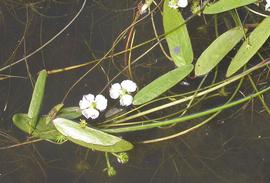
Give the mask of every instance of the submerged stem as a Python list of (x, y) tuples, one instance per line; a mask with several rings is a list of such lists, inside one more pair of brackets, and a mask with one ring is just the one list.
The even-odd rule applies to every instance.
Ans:
[(126, 132), (139, 131), (154, 128), (156, 127), (165, 126), (177, 123), (183, 122), (194, 119), (211, 114), (216, 112), (221, 111), (240, 104), (245, 102), (262, 94), (266, 92), (270, 91), (270, 87), (267, 88), (262, 90), (256, 93), (236, 101), (218, 107), (197, 113), (182, 117), (169, 120), (165, 121), (155, 122), (150, 124), (142, 125), (136, 125), (128, 127), (115, 128), (111, 129), (102, 129), (100, 130), (105, 131), (111, 133), (119, 133)]

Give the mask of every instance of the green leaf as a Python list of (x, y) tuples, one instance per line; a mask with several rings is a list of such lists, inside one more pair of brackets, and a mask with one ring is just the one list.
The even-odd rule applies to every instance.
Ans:
[(207, 5), (205, 8), (203, 12), (205, 14), (215, 14), (220, 13), (237, 8), (251, 4), (257, 2), (257, 0), (220, 0), (215, 3)]
[[(46, 70), (43, 70), (40, 72), (35, 85), (31, 100), (28, 112), (28, 117), (31, 118), (29, 125), (34, 129), (37, 123), (39, 116), (40, 110), (42, 105), (44, 94), (46, 82), (47, 74)], [(31, 131), (27, 132), (30, 133), (31, 133)]]
[(33, 127), (29, 124), (31, 124), (31, 118), (29, 118), (28, 114), (22, 113), (18, 113), (13, 115), (12, 120), (15, 126), (24, 132), (28, 134), (31, 134), (33, 130)]
[(82, 116), (82, 115), (81, 111), (79, 107), (65, 107), (67, 108), (62, 108), (59, 112), (59, 114), (57, 114), (57, 117), (69, 119), (75, 119), (81, 116)]
[(15, 125), (17, 127), (24, 132), (29, 134), (30, 135), (29, 131), (33, 131), (31, 133), (32, 136), (45, 140), (56, 142), (58, 142), (59, 137), (63, 136), (62, 135), (62, 134), (58, 132), (54, 125), (51, 123), (50, 122), (47, 126), (46, 123), (48, 116), (44, 116), (40, 117), (36, 127), (34, 130), (30, 125), (29, 121), (31, 121), (31, 117), (30, 119), (27, 114), (23, 113), (18, 113), (13, 116), (13, 122)]
[(193, 65), (191, 64), (183, 66), (182, 66), (171, 71), (161, 76), (153, 81), (149, 84), (143, 88), (135, 95), (133, 103), (135, 105), (139, 105), (147, 102), (152, 100), (171, 88), (182, 80), (189, 74), (190, 74), (193, 69)]
[(267, 17), (261, 22), (255, 30), (253, 30), (247, 39), (242, 45), (235, 56), (232, 60), (227, 71), (226, 77), (227, 76), (228, 77), (235, 73), (236, 72), (246, 64), (257, 52), (265, 42), (268, 38), (270, 35), (270, 17)]
[(40, 118), (37, 125), (35, 130), (33, 131), (32, 135), (35, 137), (45, 140), (52, 141), (56, 143), (60, 142), (59, 141), (59, 139), (62, 135), (56, 128), (52, 122), (51, 122), (47, 124), (46, 123), (50, 118), (51, 120), (50, 116), (45, 115), (45, 116), (40, 117)]
[(46, 120), (46, 124), (48, 124), (55, 118), (59, 111), (63, 108), (64, 104), (62, 103), (55, 105), (49, 112), (47, 117)]
[(191, 43), (187, 28), (185, 24), (185, 21), (182, 16), (178, 9), (173, 9), (168, 6), (169, 0), (165, 0), (164, 2), (163, 15), (163, 25), (166, 36), (166, 40), (169, 48), (170, 54), (173, 60), (178, 67), (188, 64), (192, 63), (193, 59), (193, 52)]
[(87, 126), (83, 127), (79, 124), (73, 121), (62, 118), (57, 118), (52, 121), (53, 122), (58, 131), (65, 136), (69, 140), (79, 145), (95, 150), (107, 152), (121, 152), (130, 150), (134, 147), (131, 143), (120, 138), (92, 128), (88, 127)]
[(198, 59), (198, 60), (195, 66), (195, 73), (198, 77), (199, 76), (206, 74), (212, 70), (228, 53), (228, 52), (234, 48), (237, 43), (241, 40), (243, 36), (243, 32), (241, 28), (240, 27), (236, 27), (224, 33), (220, 36), (213, 42), (211, 44), (201, 55)]

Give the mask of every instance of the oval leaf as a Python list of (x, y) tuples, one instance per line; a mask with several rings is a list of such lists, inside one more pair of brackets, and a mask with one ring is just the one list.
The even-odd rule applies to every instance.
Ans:
[(43, 139), (44, 140), (53, 141), (54, 143), (58, 143), (58, 140), (61, 135), (62, 137), (62, 134), (57, 131), (55, 127), (52, 123), (49, 123), (47, 126), (46, 121), (48, 116), (43, 116), (39, 118), (36, 128), (33, 130), (29, 124), (29, 120), (30, 122), (31, 118), (29, 118), (27, 114), (19, 113), (17, 114), (15, 114), (12, 119), (15, 126), (21, 130), (26, 133), (29, 133), (30, 129), (32, 130), (32, 135), (37, 138)]
[(66, 108), (62, 108), (59, 112), (59, 114), (57, 114), (57, 117), (69, 119), (75, 119), (81, 116), (82, 116), (82, 115), (81, 111), (79, 107), (64, 107)]
[(120, 138), (106, 133), (86, 126), (87, 127), (81, 127), (81, 125), (73, 121), (62, 118), (57, 118), (53, 120), (53, 122), (58, 131), (65, 136), (69, 140), (79, 145), (95, 150), (107, 152), (121, 152), (131, 150), (133, 147), (133, 145), (127, 141), (124, 140)]
[[(46, 70), (42, 70), (39, 74), (39, 75), (36, 82), (32, 96), (30, 104), (28, 111), (28, 117), (31, 118), (30, 125), (31, 127), (32, 125), (32, 129), (34, 129), (36, 125), (38, 120), (41, 107), (43, 100), (45, 88), (46, 82), (47, 74)], [(31, 132), (32, 131), (28, 132), (31, 133)]]
[(193, 52), (191, 43), (187, 28), (185, 24), (185, 21), (182, 16), (178, 9), (173, 9), (168, 6), (169, 0), (165, 0), (164, 2), (163, 19), (163, 25), (166, 37), (165, 37), (169, 48), (170, 54), (173, 60), (177, 66), (180, 66), (192, 63), (193, 59)]
[(201, 55), (198, 59), (198, 60), (195, 66), (195, 73), (198, 77), (199, 76), (206, 74), (212, 70), (228, 53), (230, 50), (234, 48), (237, 43), (241, 40), (243, 36), (243, 32), (241, 28), (240, 27), (236, 27), (224, 33), (215, 40)]
[(270, 17), (267, 17), (261, 22), (255, 30), (253, 30), (247, 39), (242, 45), (233, 59), (228, 68), (226, 76), (228, 77), (235, 73), (236, 72), (241, 68), (255, 55), (262, 45), (263, 45), (270, 35)]
[(16, 113), (18, 114), (14, 114), (12, 118), (13, 124), (18, 128), (24, 132), (30, 134), (32, 133), (33, 129), (30, 124), (31, 124), (31, 119), (27, 114), (23, 113)]
[(29, 134), (29, 131), (32, 131), (32, 135), (35, 137), (45, 140), (56, 142), (58, 142), (59, 137), (62, 135), (62, 134), (58, 132), (54, 125), (52, 123), (46, 124), (47, 118), (49, 116), (44, 116), (40, 117), (36, 127), (36, 129), (32, 129), (32, 128), (29, 123), (30, 119), (27, 114), (22, 113), (18, 113), (13, 116), (13, 122), (15, 125), (17, 127), (24, 132)]
[(182, 80), (189, 74), (190, 74), (193, 69), (193, 65), (191, 64), (183, 66), (182, 66), (171, 71), (161, 76), (155, 80), (153, 81), (142, 89), (135, 95), (133, 103), (135, 105), (139, 105), (147, 102), (152, 100), (171, 88)]
[(204, 10), (203, 13), (206, 14), (215, 14), (220, 13), (237, 8), (250, 4), (257, 2), (257, 0), (220, 0), (215, 3), (207, 5)]
[(54, 118), (55, 120), (55, 118), (59, 111), (63, 108), (64, 104), (62, 103), (55, 105), (49, 112), (46, 119), (46, 124), (49, 124)]
[(58, 139), (62, 136), (63, 136), (56, 128), (52, 122), (46, 124), (48, 120), (51, 120), (51, 117), (47, 115), (40, 117), (37, 125), (35, 130), (33, 131), (32, 135), (35, 137), (45, 140), (52, 141), (56, 143), (61, 143), (60, 139)]

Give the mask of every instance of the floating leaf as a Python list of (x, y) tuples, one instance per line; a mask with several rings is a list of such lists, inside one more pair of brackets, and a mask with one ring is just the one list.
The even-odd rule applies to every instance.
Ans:
[(220, 13), (237, 8), (251, 4), (257, 2), (257, 0), (220, 0), (215, 3), (207, 5), (205, 8), (203, 12), (205, 14), (215, 14)]
[(65, 107), (67, 108), (62, 108), (59, 112), (59, 114), (57, 114), (57, 117), (69, 119), (75, 119), (81, 116), (82, 115), (81, 111), (79, 107)]
[(46, 121), (48, 117), (49, 116), (43, 116), (39, 118), (36, 128), (34, 129), (31, 128), (29, 121), (31, 121), (31, 117), (30, 119), (27, 114), (23, 113), (18, 113), (13, 116), (13, 122), (15, 125), (17, 127), (24, 132), (29, 134), (29, 132), (30, 130), (32, 134), (31, 135), (38, 138), (45, 140), (56, 142), (58, 142), (58, 139), (62, 134), (58, 132), (54, 125), (51, 123), (50, 122), (47, 126), (46, 123)]
[(143, 88), (135, 95), (133, 103), (135, 105), (139, 105), (147, 102), (152, 100), (171, 88), (182, 80), (189, 74), (190, 74), (193, 69), (193, 65), (191, 64), (183, 66), (182, 66), (171, 71), (161, 76)]
[(56, 128), (52, 122), (51, 122), (47, 124), (45, 123), (49, 120), (51, 120), (51, 117), (47, 115), (41, 117), (40, 118), (37, 125), (35, 130), (33, 131), (32, 135), (35, 137), (46, 140), (55, 142), (55, 143), (61, 143), (61, 141), (59, 142), (59, 138), (60, 140), (61, 136), (63, 136)]
[(133, 147), (133, 145), (127, 141), (124, 140), (120, 138), (89, 127), (83, 127), (79, 124), (73, 121), (62, 118), (57, 118), (53, 120), (53, 122), (58, 131), (65, 136), (69, 140), (79, 145), (95, 150), (107, 152), (121, 152), (131, 150)]
[(188, 64), (192, 63), (193, 59), (193, 52), (191, 43), (187, 28), (185, 24), (185, 21), (182, 16), (178, 9), (173, 9), (168, 6), (169, 0), (165, 0), (164, 2), (163, 17), (163, 24), (166, 37), (165, 36), (169, 48), (170, 54), (173, 60), (178, 67)]
[(270, 17), (267, 17), (261, 22), (255, 30), (253, 30), (247, 39), (242, 45), (233, 59), (228, 68), (226, 76), (228, 77), (235, 73), (236, 72), (246, 64), (257, 52), (265, 42), (268, 38), (270, 35)]
[(224, 57), (230, 50), (234, 48), (236, 44), (240, 41), (243, 36), (243, 32), (241, 28), (240, 27), (236, 27), (224, 33), (220, 36), (213, 42), (211, 44), (201, 55), (198, 59), (198, 60), (195, 66), (195, 74), (198, 76), (206, 74), (212, 70)]
[(22, 113), (18, 113), (13, 115), (12, 120), (16, 127), (20, 129), (21, 130), (26, 133), (31, 134), (34, 129), (33, 128), (30, 124), (31, 124), (31, 118), (29, 118), (28, 114)]
[[(30, 129), (34, 129), (36, 125), (38, 120), (41, 107), (43, 100), (45, 88), (46, 82), (47, 74), (46, 70), (42, 70), (39, 74), (39, 75), (36, 82), (32, 96), (28, 112), (28, 117), (32, 119), (29, 121), (29, 125), (33, 128)], [(27, 132), (30, 133), (31, 133), (31, 131)]]
[(49, 112), (47, 117), (46, 120), (46, 124), (48, 124), (55, 118), (59, 111), (63, 108), (64, 104), (62, 103), (55, 105)]

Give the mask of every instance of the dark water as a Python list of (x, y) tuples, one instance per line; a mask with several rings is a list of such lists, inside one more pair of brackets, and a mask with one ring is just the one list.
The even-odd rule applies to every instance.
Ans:
[[(106, 166), (103, 153), (90, 151), (70, 143), (58, 145), (47, 142), (41, 142), (0, 151), (0, 183), (16, 183), (103, 182), (153, 182), (214, 183), (218, 182), (227, 183), (231, 182), (244, 183), (270, 183), (270, 163), (269, 159), (270, 145), (269, 116), (262, 109), (258, 102), (255, 102), (231, 116), (234, 111), (227, 111), (207, 125), (184, 136), (166, 142), (142, 145), (135, 142), (165, 134), (164, 130), (154, 130), (141, 133), (122, 134), (129, 140), (135, 143), (135, 149), (129, 152), (130, 160), (127, 165), (119, 165), (115, 159), (111, 162), (117, 171), (117, 175), (109, 178), (103, 170)], [(111, 48), (113, 40), (132, 22), (136, 1), (110, 0), (103, 1), (88, 1), (79, 16), (66, 30), (47, 46), (37, 53), (27, 59), (29, 72), (35, 78), (38, 71), (44, 68), (48, 70), (65, 67), (78, 64), (101, 57)], [(20, 59), (32, 52), (49, 40), (71, 21), (82, 6), (82, 1), (68, 0), (70, 1), (34, 1), (26, 6), (23, 2), (0, 1), (0, 34), (1, 42), (0, 53), (1, 67)], [(25, 61), (1, 72), (1, 74), (20, 76), (24, 78), (11, 78), (0, 81), (0, 118), (1, 134), (0, 143), (2, 147), (25, 141), (28, 137), (13, 126), (11, 119), (12, 115), (17, 112), (26, 112), (30, 101), (32, 88)], [(119, 72), (115, 66), (121, 68), (124, 58), (119, 56), (114, 58), (115, 65), (113, 64), (111, 59), (105, 60), (102, 65), (85, 77), (72, 91), (65, 102), (67, 106), (76, 106), (84, 93), (99, 93), (109, 81)], [(89, 69), (92, 65), (49, 76), (46, 88), (46, 94), (42, 112), (47, 113), (50, 108), (60, 102), (72, 84)], [(134, 77), (140, 87), (173, 67), (173, 65), (168, 63), (157, 47), (143, 58), (134, 69)], [(196, 57), (207, 46), (213, 37), (213, 26), (206, 27), (203, 18), (196, 18), (189, 25), (194, 50)], [(153, 34), (150, 20), (148, 17), (136, 27), (136, 43), (152, 38)], [(125, 39), (115, 48), (115, 52), (123, 50), (125, 46)], [(134, 58), (144, 52), (145, 47), (134, 51)], [(162, 24), (157, 21), (158, 32), (162, 34)], [(127, 77), (122, 75), (115, 80), (120, 81)], [(187, 18), (191, 14), (187, 11), (183, 13)], [(109, 95), (106, 89), (104, 94)], [(20, 41), (24, 35), (24, 41)], [(160, 15), (156, 14), (157, 20)]]

